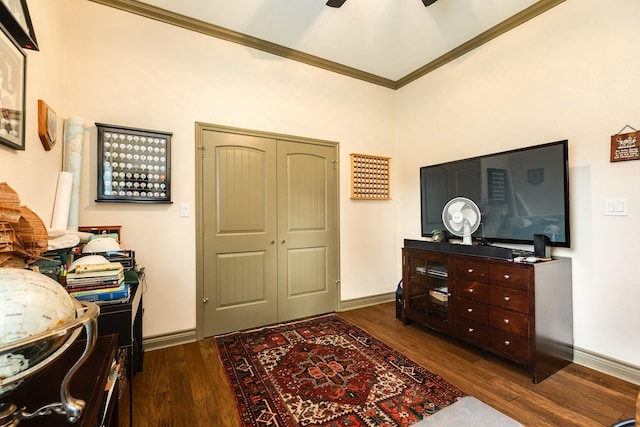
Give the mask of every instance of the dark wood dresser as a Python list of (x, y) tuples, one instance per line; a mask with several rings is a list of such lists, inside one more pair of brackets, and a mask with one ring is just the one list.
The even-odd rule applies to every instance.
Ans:
[(532, 381), (537, 383), (573, 361), (573, 324), (571, 262), (570, 258), (556, 258), (552, 260), (530, 264), (463, 254), (441, 252), (405, 247), (402, 252), (403, 268), (403, 322), (414, 321), (501, 356), (528, 368)]

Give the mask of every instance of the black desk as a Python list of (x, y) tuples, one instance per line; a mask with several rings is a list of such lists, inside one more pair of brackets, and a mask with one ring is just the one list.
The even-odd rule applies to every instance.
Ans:
[(131, 286), (131, 296), (127, 303), (104, 304), (100, 306), (100, 314), (98, 318), (98, 336), (118, 333), (118, 347), (126, 352), (126, 375), (128, 380), (129, 400), (129, 418), (132, 425), (133, 393), (133, 378), (137, 372), (142, 371), (144, 352), (142, 341), (143, 308), (142, 297), (142, 286), (139, 282), (137, 273), (133, 271), (125, 271), (125, 282)]
[[(100, 410), (102, 406), (104, 390), (116, 352), (117, 337), (113, 335), (97, 337), (96, 344), (88, 359), (82, 364), (70, 381), (70, 392), (73, 397), (84, 400), (86, 405), (79, 421), (73, 424), (68, 423), (66, 416), (58, 414), (39, 416), (30, 420), (20, 420), (19, 427), (67, 427), (71, 426), (86, 427), (94, 427), (99, 425)], [(41, 372), (21, 385), (18, 389), (2, 400), (7, 403), (14, 403), (20, 408), (25, 407), (27, 412), (32, 412), (47, 404), (60, 401), (60, 385), (65, 375), (82, 354), (85, 344), (85, 340), (78, 340), (58, 359)], [(118, 421), (118, 396), (117, 389), (113, 393), (110, 403), (106, 426), (117, 427)]]
[(143, 315), (142, 288), (135, 271), (125, 271), (125, 280), (131, 287), (131, 296), (127, 303), (105, 304), (100, 305), (100, 315), (98, 319), (98, 334), (102, 335), (118, 333), (118, 347), (127, 350), (127, 377), (131, 379), (138, 372), (142, 370), (144, 352), (142, 344), (142, 319)]

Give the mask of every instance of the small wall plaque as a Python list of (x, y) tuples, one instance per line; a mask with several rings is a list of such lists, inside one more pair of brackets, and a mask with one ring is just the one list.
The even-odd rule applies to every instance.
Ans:
[(611, 136), (611, 154), (610, 161), (614, 162), (640, 159), (640, 146), (639, 144), (640, 132), (636, 131), (623, 134), (618, 134)]
[(45, 150), (50, 151), (56, 142), (57, 138), (57, 115), (43, 100), (39, 99), (38, 102), (38, 134)]
[(172, 133), (132, 128), (96, 123), (98, 134), (98, 177), (97, 202), (131, 202), (154, 203), (171, 203), (170, 186), (170, 147)]

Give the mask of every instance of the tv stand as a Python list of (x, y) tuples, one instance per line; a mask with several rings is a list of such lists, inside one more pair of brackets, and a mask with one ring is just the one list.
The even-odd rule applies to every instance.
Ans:
[(493, 256), (459, 252), (461, 245), (405, 240), (405, 246), (402, 250), (403, 274), (403, 323), (414, 321), (527, 367), (533, 383), (537, 383), (573, 361), (573, 332), (571, 258), (559, 258), (534, 264), (518, 263)]

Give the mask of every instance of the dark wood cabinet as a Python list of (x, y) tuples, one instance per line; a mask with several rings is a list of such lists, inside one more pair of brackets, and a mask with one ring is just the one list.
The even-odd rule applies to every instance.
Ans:
[[(415, 321), (506, 358), (528, 368), (532, 381), (537, 383), (573, 361), (573, 332), (571, 260), (567, 258), (558, 258), (548, 261), (530, 264), (456, 253), (450, 253), (410, 248), (403, 248), (403, 322)], [(440, 298), (436, 309), (432, 309), (432, 291), (437, 287), (447, 290), (447, 298)], [(430, 275), (430, 266), (437, 266), (441, 269), (446, 268), (446, 276), (432, 270)], [(437, 279), (433, 277), (433, 273), (441, 275)]]
[(403, 320), (406, 324), (407, 319), (412, 319), (435, 329), (449, 333), (452, 329), (452, 311), (450, 310), (451, 282), (449, 275), (450, 267), (450, 261), (446, 255), (430, 253), (423, 251), (406, 249), (403, 255), (404, 262), (403, 269)]
[[(86, 405), (79, 420), (72, 424), (68, 422), (65, 415), (54, 413), (20, 421), (18, 426), (31, 427), (45, 427), (67, 426), (90, 427), (105, 426), (116, 427), (118, 423), (118, 406), (117, 389), (111, 396), (109, 401), (105, 402), (105, 386), (116, 354), (117, 336), (112, 335), (98, 337), (95, 345), (89, 357), (72, 377), (70, 383), (70, 392), (73, 397), (85, 401)], [(28, 380), (4, 400), (15, 404), (20, 408), (24, 407), (27, 412), (32, 412), (47, 404), (60, 401), (60, 386), (65, 375), (81, 355), (85, 345), (85, 341), (77, 341), (63, 355), (35, 377)], [(101, 423), (104, 411), (106, 411), (105, 422)]]

